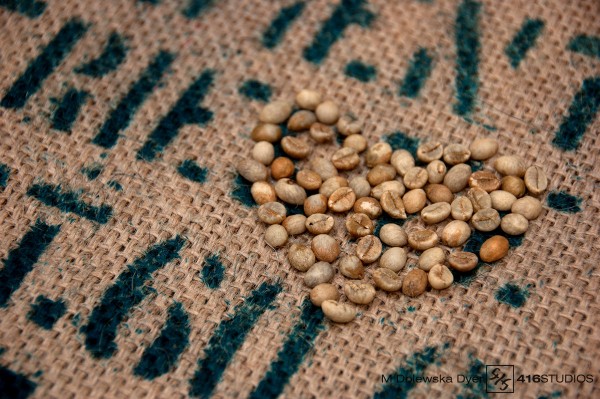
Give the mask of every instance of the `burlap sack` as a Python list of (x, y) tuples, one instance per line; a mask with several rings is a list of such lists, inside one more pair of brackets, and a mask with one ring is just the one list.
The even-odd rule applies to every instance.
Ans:
[[(128, 1), (40, 1), (7, 1), (0, 11), (0, 96), (0, 160), (6, 180), (0, 192), (0, 256), (4, 259), (0, 319), (1, 397), (69, 398), (180, 397), (195, 396), (332, 398), (367, 397), (487, 397), (486, 365), (514, 365), (514, 388), (514, 397), (598, 397), (600, 391), (599, 244), (600, 120), (591, 109), (600, 100), (597, 88), (575, 102), (585, 79), (600, 79), (600, 64), (592, 46), (581, 52), (568, 48), (576, 35), (600, 36), (600, 4), (596, 1), (484, 1), (480, 3), (452, 1), (380, 0), (334, 2), (315, 0), (288, 9), (275, 26), (288, 28), (270, 50), (262, 35), (282, 9), (295, 5), (292, 1)], [(274, 251), (263, 240), (265, 226), (257, 222), (255, 209), (242, 203), (233, 164), (251, 153), (250, 133), (263, 103), (239, 93), (247, 80), (263, 81), (273, 89), (271, 99), (291, 99), (301, 87), (315, 88), (358, 117), (371, 144), (396, 131), (416, 139), (468, 144), (476, 137), (497, 137), (501, 153), (521, 155), (529, 164), (540, 164), (549, 176), (549, 191), (568, 193), (581, 199), (559, 212), (548, 205), (543, 194), (544, 211), (506, 258), (492, 266), (483, 266), (470, 284), (456, 284), (443, 292), (431, 291), (417, 298), (379, 292), (373, 304), (361, 308), (357, 320), (345, 326), (323, 321), (311, 307), (302, 308), (308, 293), (300, 274), (287, 265), (285, 249)], [(457, 31), (479, 39), (478, 88), (470, 115), (457, 115), (457, 70), (473, 68), (471, 53), (457, 57)], [(432, 59), (431, 73), (414, 99), (397, 93), (417, 49), (425, 47)], [(306, 49), (331, 16), (352, 22), (318, 63), (306, 61)], [(592, 112), (576, 150), (566, 151), (552, 143), (571, 106), (571, 113)], [(505, 51), (527, 18), (543, 20), (544, 28), (515, 69)], [(84, 73), (80, 67), (100, 56), (114, 31), (125, 39), (125, 59), (105, 59), (102, 68)], [(81, 21), (80, 34), (69, 32), (73, 48), (68, 51), (65, 37), (19, 86), (17, 82), (68, 22)], [(129, 116), (109, 149), (93, 143), (105, 123), (118, 107)], [(174, 55), (157, 80), (129, 91), (162, 49)], [(137, 155), (152, 132), (176, 133), (151, 162)], [(366, 83), (345, 75), (346, 64), (355, 59), (375, 67), (377, 76)], [(186, 178), (177, 169), (187, 159), (208, 171), (203, 184)], [(538, 382), (533, 375), (592, 375), (593, 382)], [(453, 382), (381, 381), (394, 372), (399, 376), (452, 376)], [(204, 96), (187, 88), (206, 70), (214, 70), (213, 84)], [(71, 89), (88, 92), (80, 109), (62, 97)], [(344, 252), (353, 252), (339, 217), (335, 230)], [(63, 105), (61, 120), (69, 132), (56, 129), (56, 112)], [(484, 382), (458, 382), (458, 374), (480, 377)], [(524, 290), (523, 298), (506, 290), (507, 282)], [(318, 148), (317, 154), (332, 153), (332, 145)], [(147, 352), (160, 355), (140, 365)], [(48, 306), (40, 296), (65, 304)], [(186, 89), (193, 101), (180, 100)], [(219, 277), (219, 264), (225, 268), (222, 282)], [(110, 340), (111, 322), (116, 336)]]

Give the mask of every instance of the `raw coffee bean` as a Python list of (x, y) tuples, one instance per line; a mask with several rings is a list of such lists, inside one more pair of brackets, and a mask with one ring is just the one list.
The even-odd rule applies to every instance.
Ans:
[(391, 217), (397, 219), (406, 219), (407, 217), (404, 203), (401, 196), (397, 192), (391, 191), (387, 191), (383, 193), (380, 201), (382, 209)]
[(398, 247), (394, 247), (388, 249), (384, 251), (379, 261), (379, 265), (380, 267), (389, 269), (395, 272), (398, 272), (404, 268), (407, 260), (407, 253), (405, 249)]
[(319, 122), (329, 125), (333, 125), (339, 120), (340, 114), (338, 106), (332, 101), (328, 100), (329, 101), (325, 101), (318, 105), (315, 112)]
[(426, 195), (424, 189), (415, 189), (407, 192), (402, 198), (404, 204), (405, 210), (407, 214), (411, 214), (419, 212), (423, 209), (426, 203)]
[(300, 108), (312, 111), (314, 111), (317, 107), (322, 101), (322, 98), (320, 93), (313, 90), (303, 89), (297, 94), (295, 99), (296, 103)]
[(438, 160), (434, 160), (427, 165), (426, 170), (428, 174), (428, 182), (432, 184), (437, 184), (442, 183), (444, 178), (447, 171), (447, 168), (443, 161)]
[(270, 202), (263, 204), (259, 207), (257, 212), (259, 220), (267, 224), (281, 224), (286, 217), (286, 209), (284, 205), (280, 203), (276, 202)]
[(428, 184), (424, 189), (427, 197), (432, 203), (436, 203), (445, 202), (449, 204), (453, 201), (454, 195), (447, 187), (441, 184)]
[(452, 285), (453, 281), (454, 281), (452, 272), (444, 265), (438, 264), (432, 267), (428, 274), (428, 282), (432, 288), (438, 290), (442, 290), (447, 288)]
[(244, 159), (238, 163), (237, 168), (238, 173), (245, 179), (251, 182), (263, 181), (267, 181), (269, 175), (267, 167), (261, 163), (255, 160), (251, 159)]
[(492, 203), (490, 194), (484, 190), (478, 187), (473, 187), (468, 190), (466, 195), (472, 203), (474, 212), (477, 212), (483, 209), (491, 208)]
[(484, 262), (494, 262), (504, 257), (508, 252), (509, 248), (509, 244), (508, 240), (504, 236), (497, 235), (490, 238), (483, 243), (480, 249), (480, 253), (479, 258)]
[(380, 200), (384, 192), (389, 191), (396, 192), (400, 195), (404, 195), (405, 191), (405, 188), (402, 182), (398, 180), (390, 180), (392, 181), (387, 181), (380, 184), (374, 187), (371, 191), (371, 196), (379, 200)]
[(351, 170), (357, 167), (360, 162), (360, 158), (357, 152), (352, 148), (347, 147), (343, 147), (335, 152), (332, 156), (331, 160), (334, 166), (339, 170)]
[(367, 149), (365, 156), (366, 165), (369, 167), (373, 167), (378, 164), (382, 164), (389, 163), (392, 153), (392, 148), (388, 143), (384, 142), (380, 142)]
[(530, 193), (534, 195), (538, 195), (544, 192), (548, 185), (548, 181), (545, 173), (541, 167), (535, 166), (530, 166), (526, 171), (524, 177), (524, 181), (526, 186)]
[(310, 161), (310, 169), (317, 173), (321, 177), (323, 181), (325, 181), (330, 178), (338, 175), (338, 172), (334, 165), (328, 159), (322, 158), (315, 158)]
[(379, 236), (382, 242), (389, 246), (395, 247), (399, 247), (407, 245), (408, 241), (407, 235), (403, 229), (398, 224), (390, 223), (386, 224), (380, 229)]
[(514, 195), (506, 191), (502, 190), (497, 190), (490, 193), (490, 195), (492, 202), (492, 208), (493, 208), (499, 211), (506, 211), (510, 210), (513, 204), (517, 199)]
[(368, 197), (363, 197), (358, 199), (355, 203), (353, 208), (354, 212), (358, 213), (362, 213), (366, 215), (371, 219), (375, 219), (379, 217), (382, 213), (382, 208), (378, 200), (374, 198)]
[(497, 153), (498, 149), (498, 143), (495, 139), (487, 138), (480, 138), (482, 139), (477, 139), (472, 142), (469, 148), (471, 152), (471, 159), (481, 161), (486, 160), (492, 157)]
[(457, 252), (453, 252), (448, 255), (448, 262), (452, 268), (460, 272), (467, 272), (472, 270), (476, 267), (478, 263), (478, 259), (476, 254), (468, 252), (458, 251)]
[(373, 234), (374, 229), (374, 225), (370, 218), (366, 215), (362, 213), (355, 213), (349, 215), (346, 219), (345, 225), (347, 230), (351, 236), (356, 237), (363, 237), (368, 235)]
[(477, 187), (482, 189), (489, 193), (499, 189), (501, 184), (500, 180), (494, 173), (486, 171), (477, 171), (472, 173), (468, 181), (469, 186), (473, 188)]
[(472, 216), (471, 221), (474, 228), (480, 231), (487, 232), (495, 230), (500, 224), (501, 219), (499, 214), (497, 210), (490, 208), (486, 208), (488, 209), (483, 209), (477, 212)]
[(521, 198), (525, 194), (526, 188), (524, 181), (518, 177), (514, 176), (504, 176), (501, 181), (501, 186), (502, 190), (506, 191), (512, 194), (517, 198)]
[(274, 180), (278, 180), (284, 178), (291, 177), (295, 170), (293, 161), (286, 157), (278, 157), (272, 162), (271, 167), (271, 174)]
[(428, 174), (426, 170), (420, 167), (412, 167), (404, 174), (403, 180), (405, 187), (409, 189), (413, 189), (422, 188), (428, 181)]
[(422, 251), (426, 250), (435, 246), (439, 243), (439, 238), (437, 234), (433, 231), (424, 229), (425, 230), (415, 230), (408, 234), (408, 243), (411, 248)]
[(315, 172), (307, 169), (303, 169), (298, 172), (296, 176), (297, 183), (302, 187), (307, 190), (315, 190), (319, 189), (322, 183), (321, 177)]
[(439, 202), (428, 206), (422, 209), (421, 214), (423, 221), (427, 224), (435, 224), (440, 222), (446, 219), (450, 216), (451, 212), (451, 204), (444, 202)]
[(449, 188), (451, 192), (456, 193), (462, 190), (467, 186), (469, 178), (471, 174), (471, 167), (466, 164), (459, 164), (452, 167), (447, 173), (444, 178), (444, 184)]
[(291, 157), (297, 159), (304, 159), (309, 155), (311, 151), (311, 147), (302, 139), (298, 137), (291, 136), (287, 136), (282, 138), (281, 143), (282, 148), (285, 153)]
[(311, 125), (309, 133), (312, 139), (318, 143), (322, 144), (330, 142), (335, 138), (335, 132), (332, 127), (322, 124), (317, 122)]
[(356, 250), (356, 254), (361, 261), (368, 264), (376, 261), (380, 257), (382, 250), (382, 245), (380, 239), (373, 235), (368, 235), (363, 237), (358, 240)]
[(289, 250), (288, 255), (288, 260), (291, 266), (299, 271), (304, 272), (308, 270), (315, 264), (316, 260), (315, 256), (311, 248), (307, 246), (299, 244), (292, 244)]
[(277, 125), (286, 121), (289, 117), (292, 111), (292, 104), (285, 101), (275, 101), (266, 105), (261, 111), (259, 115), (259, 120), (264, 123), (269, 123)]
[(380, 267), (376, 269), (373, 273), (372, 277), (374, 282), (377, 287), (383, 290), (388, 292), (392, 292), (399, 291), (402, 286), (402, 279), (393, 271), (387, 268)]
[(260, 205), (264, 204), (264, 203), (276, 201), (277, 199), (276, 193), (274, 187), (270, 183), (263, 181), (259, 181), (252, 184), (251, 189), (251, 194), (255, 202)]
[(417, 268), (412, 270), (407, 274), (402, 283), (402, 293), (410, 297), (416, 297), (424, 293), (427, 287), (428, 281), (428, 277), (426, 272), (422, 270)]
[(318, 285), (311, 289), (310, 294), (310, 299), (313, 305), (320, 307), (325, 300), (337, 301), (340, 295), (336, 287), (329, 283), (323, 283)]
[(282, 222), (282, 226), (286, 229), (289, 235), (296, 235), (303, 234), (306, 230), (305, 224), (306, 220), (306, 216), (299, 214), (294, 215), (290, 215)]
[(356, 312), (350, 305), (331, 300), (326, 300), (322, 302), (321, 307), (324, 314), (327, 318), (336, 323), (348, 323), (355, 319), (356, 316)]
[(331, 211), (336, 212), (344, 212), (349, 211), (353, 207), (356, 200), (356, 196), (352, 189), (348, 187), (341, 187), (333, 192), (329, 197), (328, 202), (328, 207)]
[(510, 235), (520, 235), (525, 233), (528, 229), (529, 225), (529, 221), (523, 216), (519, 214), (515, 213), (510, 213), (502, 218), (501, 223), (501, 229), (506, 233)]
[(332, 229), (334, 225), (334, 219), (332, 216), (324, 214), (314, 214), (306, 218), (305, 226), (307, 230), (311, 233), (316, 235), (329, 233)]
[(343, 115), (338, 121), (336, 125), (337, 129), (340, 134), (344, 136), (348, 136), (356, 134), (360, 134), (362, 130), (362, 126), (355, 118), (348, 115)]
[(367, 197), (369, 196), (371, 191), (371, 187), (367, 180), (361, 176), (350, 179), (349, 183), (349, 187), (352, 188), (358, 198)]
[(327, 197), (321, 194), (315, 194), (308, 197), (304, 202), (304, 206), (303, 207), (305, 216), (310, 216), (316, 214), (324, 214), (327, 210)]
[(523, 216), (529, 220), (533, 220), (538, 218), (541, 213), (542, 209), (541, 202), (537, 199), (533, 197), (529, 196), (525, 196), (525, 197), (517, 199), (513, 204), (511, 208), (511, 212), (519, 214)]
[(336, 240), (332, 237), (325, 234), (321, 234), (316, 236), (312, 239), (311, 246), (315, 255), (318, 260), (332, 263), (336, 259), (340, 252), (340, 247)]
[(310, 267), (304, 276), (304, 281), (305, 285), (311, 288), (315, 287), (320, 284), (329, 282), (333, 279), (335, 272), (331, 264), (326, 262), (321, 261), (316, 263)]
[(465, 222), (460, 220), (454, 220), (447, 224), (444, 228), (441, 235), (442, 241), (445, 245), (452, 247), (457, 247), (463, 245), (467, 241), (471, 234), (471, 229), (469, 225)]
[(442, 144), (438, 142), (427, 142), (420, 145), (417, 149), (417, 158), (421, 161), (427, 163), (437, 160), (441, 159), (444, 152), (444, 148)]
[(287, 178), (284, 178), (277, 181), (275, 185), (275, 190), (277, 194), (278, 198), (287, 203), (295, 205), (303, 205), (303, 204), (307, 197), (304, 189), (298, 185), (292, 180)]
[(444, 250), (439, 247), (434, 247), (424, 251), (419, 258), (418, 265), (420, 269), (428, 272), (434, 265), (439, 264), (443, 264), (445, 260), (446, 256)]
[(251, 133), (251, 137), (255, 142), (266, 141), (272, 143), (278, 142), (281, 138), (282, 134), (281, 127), (275, 124), (261, 123), (254, 128)]
[(291, 115), (288, 121), (287, 126), (288, 130), (296, 132), (308, 130), (316, 121), (316, 117), (314, 113), (310, 111), (306, 110), (300, 110)]
[(367, 174), (367, 179), (371, 186), (376, 186), (384, 182), (393, 180), (396, 176), (396, 169), (392, 165), (388, 164), (378, 164), (370, 170)]
[(340, 259), (339, 265), (339, 269), (342, 275), (348, 278), (355, 279), (363, 279), (365, 272), (364, 267), (362, 263), (358, 257), (353, 255), (346, 255)]
[(255, 144), (252, 150), (252, 155), (253, 159), (267, 166), (271, 164), (274, 159), (274, 146), (270, 143), (266, 141), (260, 141)]
[(390, 162), (396, 169), (399, 175), (403, 177), (407, 171), (409, 169), (415, 166), (415, 161), (411, 153), (405, 150), (401, 149), (393, 151)]
[(444, 148), (443, 158), (444, 162), (450, 165), (456, 165), (468, 161), (471, 155), (470, 150), (465, 146), (458, 144), (450, 144)]
[(368, 145), (367, 139), (363, 136), (359, 134), (352, 134), (344, 139), (343, 143), (343, 147), (347, 147), (355, 149), (359, 153), (365, 151)]
[(526, 171), (525, 162), (519, 156), (513, 155), (506, 155), (496, 158), (494, 163), (494, 167), (500, 174), (521, 177), (523, 177)]
[(373, 300), (376, 293), (375, 288), (371, 284), (367, 283), (351, 281), (347, 281), (344, 285), (344, 292), (347, 298), (352, 302), (356, 304), (365, 305), (370, 304)]
[(273, 224), (268, 227), (265, 233), (265, 239), (266, 243), (270, 245), (271, 247), (276, 248), (283, 246), (287, 242), (288, 238), (288, 234), (285, 228), (278, 224)]
[(348, 187), (348, 182), (346, 178), (339, 176), (335, 176), (324, 181), (319, 190), (320, 193), (328, 197), (332, 195), (337, 189), (344, 187)]
[(473, 206), (471, 201), (465, 196), (455, 198), (451, 204), (451, 213), (454, 220), (469, 221), (473, 214)]

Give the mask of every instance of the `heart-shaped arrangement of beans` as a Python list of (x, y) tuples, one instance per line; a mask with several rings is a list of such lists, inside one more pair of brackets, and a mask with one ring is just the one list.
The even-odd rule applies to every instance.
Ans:
[[(268, 225), (264, 240), (273, 248), (285, 247), (289, 237), (308, 233), (312, 234), (310, 245), (291, 244), (287, 256), (289, 264), (304, 274), (304, 282), (310, 289), (310, 299), (315, 306), (320, 306), (327, 317), (334, 322), (347, 323), (356, 318), (357, 310), (352, 304), (340, 302), (340, 292), (331, 282), (336, 272), (334, 264), (346, 278), (343, 291), (348, 301), (362, 305), (372, 303), (378, 289), (389, 292), (399, 291), (411, 297), (420, 296), (430, 285), (433, 290), (444, 290), (453, 284), (452, 268), (460, 272), (472, 271), (480, 261), (493, 262), (505, 257), (510, 244), (504, 236), (495, 235), (485, 241), (478, 254), (460, 250), (474, 229), (489, 233), (500, 227), (507, 235), (522, 235), (528, 229), (529, 221), (538, 217), (542, 210), (541, 202), (534, 197), (547, 190), (547, 177), (539, 166), (527, 166), (519, 156), (504, 155), (494, 158), (493, 169), (473, 172), (468, 160), (486, 161), (498, 153), (498, 141), (488, 138), (476, 139), (468, 146), (430, 141), (420, 145), (416, 153), (420, 167), (409, 150), (395, 150), (385, 141), (369, 146), (359, 122), (349, 115), (340, 116), (339, 107), (332, 101), (323, 101), (320, 93), (304, 89), (296, 95), (295, 104), (277, 100), (265, 106), (260, 113), (260, 122), (250, 134), (255, 143), (251, 159), (244, 159), (236, 166), (240, 175), (252, 183), (251, 195), (259, 205), (258, 218)], [(444, 226), (440, 236), (431, 228), (414, 229), (407, 234), (399, 224), (389, 223), (382, 226), (376, 237), (374, 221), (385, 213), (392, 219), (406, 219), (412, 214), (420, 214), (423, 224), (430, 226), (452, 219)], [(336, 215), (347, 214), (344, 226), (351, 238), (357, 240), (352, 254), (340, 256), (340, 245), (331, 234), (336, 219), (329, 212)], [(342, 147), (328, 156), (312, 156), (316, 145), (334, 142), (338, 135), (344, 136)], [(410, 249), (420, 253), (416, 267), (402, 274)], [(362, 153), (368, 173), (347, 179), (341, 175), (360, 168)], [(284, 204), (302, 207), (303, 213), (289, 215)], [(372, 266), (371, 281), (365, 280), (365, 265)], [(274, 157), (278, 145), (287, 156)], [(302, 162), (303, 168), (296, 172), (295, 162)], [(284, 130), (298, 134), (281, 136)], [(304, 138), (300, 132), (309, 132)]]

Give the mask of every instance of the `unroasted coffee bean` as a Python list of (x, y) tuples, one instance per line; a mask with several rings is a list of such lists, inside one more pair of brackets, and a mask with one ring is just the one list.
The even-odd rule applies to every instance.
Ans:
[(477, 212), (483, 209), (491, 208), (492, 203), (490, 195), (486, 191), (478, 187), (474, 187), (469, 189), (466, 196), (471, 202), (473, 206), (473, 211)]
[(277, 181), (275, 185), (275, 190), (277, 194), (278, 198), (287, 203), (295, 205), (303, 205), (306, 198), (306, 193), (304, 189), (298, 185), (292, 179), (284, 178)]
[(456, 220), (469, 221), (473, 214), (473, 209), (472, 202), (465, 196), (455, 198), (451, 204), (451, 216)]
[(512, 194), (517, 198), (521, 198), (525, 194), (526, 188), (524, 181), (520, 178), (515, 176), (504, 176), (501, 181), (501, 186), (502, 190), (506, 191)]
[(237, 168), (238, 173), (245, 179), (251, 182), (262, 181), (266, 181), (268, 177), (268, 170), (266, 166), (259, 162), (255, 160), (251, 159), (244, 159), (238, 163)]
[(413, 231), (408, 234), (408, 243), (411, 248), (422, 251), (431, 248), (435, 246), (439, 243), (439, 237), (435, 232), (431, 230), (424, 229), (422, 230), (417, 230)]
[(454, 195), (445, 185), (439, 184), (429, 184), (424, 188), (427, 197), (432, 203), (436, 203), (445, 202), (449, 204), (453, 201)]
[(265, 242), (271, 246), (271, 247), (276, 248), (283, 246), (287, 242), (288, 238), (288, 234), (285, 228), (278, 224), (273, 224), (268, 227), (265, 233)]
[(396, 176), (396, 169), (392, 165), (388, 164), (378, 164), (370, 170), (367, 174), (367, 179), (369, 183), (373, 186), (377, 186), (377, 185), (387, 181), (393, 180)]
[(297, 159), (304, 159), (310, 154), (311, 148), (304, 140), (298, 137), (290, 136), (282, 137), (281, 144), (283, 151), (291, 157)]
[(310, 216), (316, 214), (324, 214), (327, 210), (327, 197), (322, 194), (315, 194), (308, 197), (304, 202), (304, 207), (303, 205), (305, 215)]
[(316, 142), (321, 144), (331, 142), (335, 137), (335, 130), (331, 127), (317, 122), (311, 125), (309, 133), (312, 139)]
[(275, 124), (261, 123), (254, 128), (251, 133), (251, 139), (257, 142), (264, 141), (271, 143), (274, 143), (279, 141), (282, 135), (281, 127)]
[(499, 211), (506, 211), (510, 210), (513, 204), (517, 199), (514, 195), (506, 191), (502, 190), (497, 190), (490, 193), (490, 195), (492, 202), (492, 208), (493, 208)]
[(481, 161), (486, 160), (492, 157), (497, 153), (498, 149), (498, 143), (495, 139), (487, 138), (480, 138), (482, 139), (477, 139), (472, 142), (469, 148), (471, 152), (471, 158), (475, 160)]
[(495, 230), (500, 224), (500, 216), (497, 210), (490, 208), (486, 208), (488, 209), (483, 209), (477, 212), (472, 216), (471, 221), (474, 228), (480, 231), (487, 232)]
[(311, 289), (310, 294), (310, 299), (313, 305), (320, 307), (325, 300), (337, 301), (340, 295), (336, 287), (329, 283), (323, 283), (318, 285)]
[(407, 274), (402, 283), (402, 293), (410, 297), (416, 297), (424, 293), (426, 289), (428, 282), (428, 277), (426, 272), (420, 269), (413, 269)]
[(314, 113), (310, 111), (306, 110), (300, 110), (291, 115), (288, 121), (287, 126), (288, 130), (297, 132), (302, 131), (308, 130), (316, 121), (316, 117)]
[(438, 264), (432, 267), (428, 274), (428, 281), (432, 288), (435, 289), (440, 290), (448, 288), (454, 281), (452, 272), (444, 265)]
[(269, 183), (265, 181), (257, 181), (252, 184), (251, 189), (251, 193), (252, 197), (257, 204), (261, 205), (268, 202), (273, 202), (277, 200), (276, 192), (273, 186)]
[(505, 155), (497, 158), (494, 163), (494, 167), (497, 171), (503, 175), (508, 175), (512, 176), (523, 177), (525, 173), (526, 169), (525, 163), (519, 156), (513, 155)]
[(289, 117), (292, 111), (292, 104), (288, 102), (284, 101), (273, 101), (265, 106), (261, 111), (259, 115), (259, 120), (264, 123), (279, 124), (285, 122)]
[(269, 224), (281, 224), (286, 217), (286, 209), (284, 205), (280, 203), (276, 202), (268, 202), (260, 206), (257, 211), (258, 217), (262, 222)]
[(329, 100), (325, 101), (318, 105), (315, 111), (317, 117), (320, 122), (328, 125), (332, 125), (336, 123), (339, 119), (340, 115), (339, 109), (335, 102)]
[(336, 240), (332, 237), (328, 235), (324, 234), (316, 235), (312, 240), (311, 247), (315, 255), (318, 260), (327, 262), (331, 263), (335, 261), (340, 252), (340, 247)]
[(392, 181), (387, 181), (380, 184), (374, 187), (371, 191), (371, 196), (379, 200), (380, 200), (384, 192), (389, 191), (396, 192), (401, 195), (404, 195), (405, 191), (405, 188), (402, 182), (397, 180), (390, 180)]
[(335, 272), (331, 264), (326, 262), (321, 261), (314, 264), (310, 267), (304, 276), (304, 281), (305, 285), (311, 288), (323, 283), (328, 283), (333, 279)]
[(297, 104), (300, 108), (309, 110), (314, 111), (318, 105), (322, 102), (321, 94), (316, 91), (307, 89), (303, 89), (297, 94), (295, 99)]
[(422, 209), (421, 214), (423, 221), (427, 224), (435, 224), (440, 222), (444, 220), (450, 216), (451, 210), (451, 204), (444, 202), (439, 202), (428, 206)]
[(439, 264), (443, 264), (445, 260), (446, 255), (443, 249), (439, 247), (434, 247), (424, 251), (419, 258), (418, 265), (419, 268), (425, 271), (429, 271), (434, 265)]
[(389, 163), (392, 153), (392, 148), (388, 143), (380, 142), (367, 149), (365, 156), (365, 162), (368, 167), (373, 167), (378, 164)]
[(393, 271), (387, 268), (380, 267), (376, 269), (373, 273), (372, 277), (374, 282), (377, 287), (385, 291), (394, 292), (400, 290), (402, 286), (402, 279)]
[(334, 166), (339, 170), (351, 170), (355, 168), (359, 165), (360, 159), (357, 152), (352, 148), (347, 147), (343, 147), (335, 152), (332, 156), (331, 160)]
[(372, 302), (374, 298), (376, 293), (375, 289), (372, 285), (368, 283), (351, 281), (346, 281), (344, 285), (344, 292), (347, 298), (352, 302), (357, 304), (364, 305), (368, 304)]
[(339, 263), (339, 267), (340, 273), (344, 276), (348, 278), (355, 279), (363, 279), (365, 272), (364, 267), (362, 263), (358, 257), (353, 255), (348, 255), (341, 258)]
[(469, 225), (465, 222), (460, 220), (454, 220), (446, 225), (443, 230), (441, 235), (442, 241), (445, 245), (452, 247), (457, 247), (463, 245), (467, 241), (471, 234), (471, 229)]
[(515, 213), (510, 213), (502, 218), (501, 223), (501, 229), (506, 233), (512, 235), (517, 235), (524, 234), (528, 230), (529, 224), (528, 220), (522, 215)]
[(274, 148), (272, 144), (266, 141), (260, 141), (255, 144), (252, 150), (252, 155), (253, 159), (267, 166), (271, 164), (274, 159)]
[(444, 162), (450, 165), (455, 165), (466, 162), (470, 157), (471, 153), (469, 149), (463, 145), (457, 144), (450, 144), (444, 148), (443, 157)]
[(353, 117), (349, 115), (345, 115), (340, 117), (336, 125), (336, 127), (339, 133), (344, 136), (348, 136), (358, 134), (360, 134), (362, 130), (361, 124)]
[(366, 214), (370, 219), (375, 219), (379, 217), (382, 213), (382, 208), (378, 200), (374, 198), (368, 197), (364, 197), (356, 200), (353, 208), (354, 212)]
[(494, 262), (504, 257), (508, 252), (509, 248), (509, 244), (508, 240), (504, 236), (497, 235), (490, 238), (483, 243), (480, 249), (480, 253), (479, 258), (484, 262)]
[(348, 187), (341, 187), (336, 190), (329, 196), (328, 203), (328, 207), (331, 211), (336, 212), (344, 212), (349, 211), (353, 207), (356, 200), (356, 196), (352, 189)]
[(288, 254), (288, 260), (291, 266), (299, 271), (304, 272), (308, 270), (315, 264), (316, 260), (315, 256), (311, 248), (307, 246), (295, 243), (291, 245)]
[(373, 263), (380, 257), (382, 249), (382, 245), (380, 239), (373, 235), (368, 235), (359, 239), (357, 243), (356, 254), (361, 261), (365, 263)]
[(358, 198), (367, 197), (370, 195), (371, 190), (371, 186), (365, 178), (361, 176), (357, 176), (349, 180), (349, 187), (352, 188)]
[(448, 262), (452, 268), (460, 272), (467, 272), (472, 270), (476, 267), (478, 263), (478, 259), (476, 254), (468, 252), (458, 251), (457, 252), (453, 252), (448, 255)]
[(405, 150), (402, 149), (393, 151), (390, 161), (391, 165), (395, 167), (397, 171), (400, 176), (404, 176), (407, 170), (415, 166), (415, 161), (411, 153)]
[(417, 158), (423, 162), (428, 163), (437, 160), (441, 159), (444, 152), (444, 148), (442, 144), (438, 142), (427, 142), (420, 145), (417, 149)]
[(334, 225), (334, 219), (332, 216), (324, 214), (313, 214), (306, 219), (306, 229), (311, 233), (317, 235), (322, 234), (326, 234), (330, 232)]
[(422, 188), (428, 181), (428, 174), (426, 170), (420, 167), (412, 167), (404, 174), (403, 180), (405, 187), (409, 189), (413, 189)]
[(444, 183), (454, 194), (462, 190), (467, 186), (468, 180), (471, 174), (471, 167), (466, 164), (459, 164), (452, 167), (446, 174), (444, 178)]
[(529, 220), (533, 220), (537, 218), (541, 214), (542, 208), (541, 202), (537, 199), (533, 197), (529, 196), (525, 196), (525, 197), (517, 199), (513, 204), (511, 208), (511, 212), (523, 215), (523, 216)]
[(294, 163), (289, 158), (285, 157), (278, 157), (272, 162), (271, 167), (271, 174), (274, 180), (279, 180), (283, 178), (287, 178), (292, 176), (294, 172)]
[(343, 142), (343, 147), (347, 147), (352, 148), (358, 153), (360, 153), (366, 150), (368, 145), (367, 139), (363, 136), (359, 134), (353, 134), (345, 138)]
[(398, 247), (390, 248), (383, 252), (379, 261), (379, 266), (385, 268), (389, 269), (395, 272), (402, 270), (405, 266), (407, 259), (407, 253), (405, 249)]
[(389, 246), (395, 247), (399, 247), (404, 246), (408, 243), (408, 239), (407, 235), (403, 229), (399, 225), (392, 223), (386, 224), (380, 229), (379, 236), (382, 242)]
[(489, 193), (499, 189), (501, 184), (500, 180), (494, 173), (486, 171), (477, 171), (472, 173), (468, 181), (469, 187), (477, 187), (482, 189)]
[(407, 214), (411, 214), (419, 212), (423, 209), (426, 203), (426, 195), (424, 190), (420, 189), (415, 189), (407, 192), (402, 198), (404, 204), (405, 210)]
[(363, 237), (372, 234), (374, 230), (374, 225), (371, 219), (366, 215), (362, 213), (355, 213), (349, 215), (346, 219), (345, 225), (347, 230), (351, 236), (356, 237)]
[(386, 213), (393, 218), (398, 219), (406, 219), (407, 217), (404, 203), (401, 196), (397, 192), (391, 191), (387, 191), (383, 193), (380, 202), (381, 206)]
[(282, 226), (285, 228), (289, 235), (296, 235), (303, 234), (306, 230), (305, 224), (306, 220), (306, 216), (299, 214), (294, 215), (290, 215), (282, 222)]
[(321, 177), (315, 172), (307, 169), (303, 169), (298, 172), (296, 176), (297, 183), (302, 187), (307, 190), (315, 190), (319, 189), (322, 183)]
[(442, 183), (444, 178), (447, 171), (447, 168), (443, 161), (435, 160), (427, 165), (426, 170), (428, 174), (428, 182), (432, 184), (437, 184)]
[(330, 178), (338, 175), (338, 172), (334, 165), (328, 159), (322, 158), (313, 158), (310, 162), (310, 169), (317, 173), (321, 177), (323, 181), (325, 181)]
[(350, 305), (331, 300), (324, 300), (321, 305), (322, 310), (325, 316), (332, 321), (338, 323), (348, 323), (355, 319), (356, 315), (356, 311)]
[(344, 187), (348, 187), (348, 183), (347, 179), (341, 176), (334, 176), (324, 181), (319, 190), (319, 193), (324, 195), (328, 197), (332, 195), (334, 191), (340, 188)]
[(524, 181), (526, 186), (530, 193), (534, 195), (538, 195), (542, 193), (546, 190), (548, 183), (546, 175), (542, 168), (535, 166), (530, 166), (526, 171), (524, 177)]

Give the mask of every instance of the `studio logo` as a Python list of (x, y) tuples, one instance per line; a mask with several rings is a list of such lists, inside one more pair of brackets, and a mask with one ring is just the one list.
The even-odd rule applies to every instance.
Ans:
[(491, 393), (514, 393), (514, 365), (486, 365), (486, 392)]

